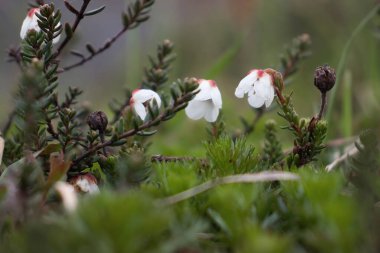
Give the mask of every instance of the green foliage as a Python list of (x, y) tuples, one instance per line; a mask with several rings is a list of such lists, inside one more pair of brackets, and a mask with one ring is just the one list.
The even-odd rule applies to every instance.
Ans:
[(282, 160), (284, 155), (283, 154), (282, 148), (281, 144), (277, 138), (276, 122), (272, 120), (271, 120), (266, 123), (265, 128), (265, 140), (262, 157), (263, 161), (268, 163), (268, 165), (272, 165)]
[[(16, 235), (10, 235), (1, 247), (8, 252), (77, 252), (173, 252), (180, 249), (185, 243), (190, 244), (194, 238), (189, 238), (185, 230), (181, 231), (172, 229), (172, 211), (166, 208), (160, 208), (154, 205), (152, 199), (145, 195), (133, 193), (126, 196), (105, 192), (95, 197), (84, 201), (76, 213), (72, 215), (59, 217), (53, 216), (47, 221), (32, 222), (27, 225)], [(36, 240), (43, 240), (45, 243), (36, 243)]]
[(355, 144), (355, 146), (358, 150), (358, 154), (350, 159), (350, 165), (345, 171), (347, 176), (351, 183), (355, 185), (358, 189), (360, 195), (368, 199), (372, 202), (378, 201), (380, 197), (380, 192), (379, 190), (380, 182), (378, 178), (378, 174), (380, 169), (379, 146), (378, 137), (373, 130), (368, 130), (361, 133), (359, 140)]
[[(291, 95), (283, 95), (285, 79), (296, 72), (299, 62), (308, 55), (310, 39), (305, 33), (294, 40), (281, 59), (281, 71), (266, 69), (272, 78), (280, 110), (279, 115), (287, 122), (285, 127), (293, 138), (293, 147), (287, 157), (278, 138), (274, 120), (265, 125), (265, 144), (260, 156), (246, 137), (266, 111), (261, 107), (252, 123), (243, 119), (245, 130), (242, 135), (230, 136), (225, 123), (221, 118), (208, 126), (209, 139), (204, 142), (205, 158), (187, 156), (175, 157), (161, 155), (149, 156), (147, 139), (161, 130), (160, 125), (176, 116), (197, 93), (198, 81), (194, 78), (177, 79), (169, 88), (169, 73), (174, 56), (173, 44), (167, 40), (157, 46), (157, 57), (150, 57), (150, 66), (145, 70), (140, 87), (160, 92), (162, 107), (148, 101), (143, 105), (149, 115), (142, 120), (134, 115), (131, 90), (127, 90), (124, 102), (111, 104), (114, 119), (109, 122), (104, 112), (93, 112), (76, 101), (83, 91), (70, 87), (62, 101), (57, 92), (59, 74), (82, 65), (109, 48), (125, 32), (138, 26), (149, 18), (149, 11), (155, 0), (135, 0), (122, 15), (123, 28), (98, 48), (87, 43), (88, 57), (76, 51), (70, 52), (81, 60), (66, 67), (59, 66), (61, 53), (75, 35), (80, 21), (103, 11), (105, 6), (87, 10), (91, 0), (82, 0), (80, 9), (65, 0), (65, 6), (75, 17), (73, 23), (65, 23), (65, 39), (55, 48), (52, 41), (61, 34), (60, 13), (53, 4), (45, 5), (43, 1), (37, 0), (40, 32), (30, 31), (22, 42), (20, 51), (13, 50), (11, 55), (21, 68), (21, 78), (16, 98), (16, 105), (2, 134), (6, 140), (4, 155), (5, 170), (0, 173), (0, 248), (2, 252), (171, 252), (175, 253), (196, 252), (228, 253), (233, 252), (298, 252), (378, 252), (380, 182), (379, 178), (380, 152), (377, 136), (371, 131), (364, 132), (356, 144), (358, 154), (350, 159), (350, 165), (343, 171), (326, 172), (318, 163), (312, 164), (325, 146), (327, 122), (322, 120), (326, 96), (322, 96), (322, 107), (317, 117), (300, 118), (297, 113)], [(218, 62), (210, 71), (209, 75), (216, 75), (229, 64), (242, 44), (238, 41)], [(351, 123), (349, 112), (350, 87), (345, 92), (345, 123)], [(95, 187), (94, 195), (76, 193), (79, 187)], [(343, 62), (352, 39), (366, 23), (366, 18), (354, 33), (344, 50)], [(79, 175), (81, 182), (72, 182)], [(163, 145), (171, 144), (169, 138)], [(58, 188), (60, 183), (66, 191)], [(275, 171), (286, 169), (292, 172)], [(54, 184), (59, 179), (66, 181)]]
[(240, 138), (234, 141), (229, 136), (225, 135), (213, 141), (205, 144), (206, 152), (208, 157), (210, 161), (210, 169), (205, 171), (205, 172), (208, 177), (223, 176), (234, 174), (238, 174), (256, 171), (257, 170), (256, 166), (258, 162), (258, 157), (254, 153), (254, 147), (246, 143), (246, 138)]

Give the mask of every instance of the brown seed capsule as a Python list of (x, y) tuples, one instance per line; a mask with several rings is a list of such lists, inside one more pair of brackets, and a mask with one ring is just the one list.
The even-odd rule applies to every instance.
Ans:
[(87, 122), (89, 126), (92, 130), (96, 130), (103, 133), (106, 129), (108, 124), (108, 120), (106, 115), (104, 112), (100, 111), (95, 111), (97, 112), (93, 112), (88, 116), (87, 121)]
[(325, 93), (334, 87), (336, 79), (336, 77), (335, 70), (327, 65), (325, 65), (316, 68), (314, 78), (314, 85), (322, 92), (320, 93)]

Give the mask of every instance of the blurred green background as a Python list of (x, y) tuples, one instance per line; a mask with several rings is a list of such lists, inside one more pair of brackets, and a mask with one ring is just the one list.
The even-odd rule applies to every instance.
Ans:
[[(175, 43), (177, 56), (171, 76), (172, 80), (189, 76), (208, 78), (207, 74), (226, 52), (232, 52), (232, 56), (225, 69), (214, 77), (221, 90), (223, 98), (223, 116), (227, 123), (228, 131), (234, 131), (241, 127), (239, 117), (253, 118), (253, 114), (245, 99), (239, 100), (234, 97), (234, 90), (241, 78), (252, 68), (278, 68), (280, 54), (284, 52), (284, 46), (299, 34), (309, 33), (312, 39), (312, 56), (302, 63), (300, 70), (292, 79), (292, 84), (287, 91), (294, 91), (294, 103), (300, 115), (310, 116), (317, 111), (319, 104), (319, 93), (313, 86), (313, 73), (316, 66), (327, 63), (336, 68), (345, 44), (357, 25), (378, 1), (372, 0), (197, 0), (157, 0), (152, 10), (152, 18), (137, 29), (130, 31), (110, 49), (84, 66), (61, 75), (60, 89), (62, 93), (70, 86), (77, 86), (85, 91), (81, 101), (88, 101), (94, 110), (106, 110), (108, 102), (113, 98), (122, 99), (125, 86), (132, 89), (141, 82), (144, 68), (148, 63), (147, 54), (155, 55), (156, 44), (165, 39), (170, 39)], [(344, 82), (339, 84), (330, 131), (333, 138), (359, 133), (363, 128), (370, 127), (378, 128), (379, 121), (380, 69), (380, 40), (374, 36), (376, 20), (372, 19), (355, 39), (349, 51), (343, 81), (353, 84), (346, 90), (347, 96), (352, 103), (352, 119), (342, 123), (343, 116), (342, 97)], [(2, 20), (0, 27), (1, 36), (0, 45), (3, 55), (0, 65), (1, 84), (0, 89), (0, 116), (2, 123), (13, 105), (12, 95), (16, 90), (19, 74), (18, 67), (14, 64), (6, 63), (6, 50), (11, 45), (17, 46), (20, 42), (19, 31), (27, 10), (27, 1), (9, 1), (1, 0), (0, 13)], [(189, 121), (182, 111), (176, 118), (161, 128), (161, 133), (151, 139), (155, 143), (150, 152), (171, 155), (202, 154), (199, 148), (206, 135), (204, 128), (207, 124), (202, 121)], [(106, 3), (107, 7), (100, 15), (87, 18), (82, 22), (76, 39), (71, 43), (70, 48), (85, 52), (85, 43), (91, 42), (98, 47), (121, 28), (121, 11), (129, 1), (116, 0), (110, 1), (93, 0), (91, 4), (94, 8)], [(71, 21), (73, 16), (63, 9), (63, 1), (55, 1), (56, 7), (63, 10), (63, 22)], [(255, 142), (262, 134), (263, 119), (251, 140)], [(63, 66), (77, 59), (67, 55), (63, 60)], [(282, 122), (274, 112), (265, 117), (273, 117)], [(82, 0), (72, 0), (73, 5), (79, 5)]]

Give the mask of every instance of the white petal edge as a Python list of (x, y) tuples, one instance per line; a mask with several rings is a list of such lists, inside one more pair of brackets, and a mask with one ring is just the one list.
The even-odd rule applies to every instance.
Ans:
[(270, 106), (274, 99), (274, 87), (271, 85), (270, 84), (269, 91), (270, 89), (269, 93), (269, 97), (268, 97), (265, 102), (265, 106), (268, 107)]
[(135, 91), (134, 91), (132, 95), (133, 99), (136, 103), (144, 103), (149, 100), (153, 98), (157, 95), (157, 96), (159, 95), (155, 92), (149, 89), (140, 89)]
[(140, 118), (143, 122), (145, 120), (147, 113), (145, 107), (142, 103), (135, 102), (133, 105), (133, 108), (135, 112)]
[(200, 90), (193, 99), (194, 100), (200, 101), (204, 101), (210, 99), (211, 99), (211, 92), (212, 88), (208, 80), (201, 80), (197, 89), (198, 90)]
[(261, 79), (260, 77), (259, 84), (256, 86), (264, 88), (262, 90), (263, 94), (259, 93), (259, 95), (266, 98), (269, 97), (269, 89), (272, 85), (272, 77), (268, 74), (265, 73), (263, 77)]
[(257, 79), (257, 72), (258, 71), (254, 70), (251, 72), (240, 81), (235, 91), (235, 96), (239, 98), (243, 98), (245, 93), (247, 93), (253, 85), (254, 83)]
[(248, 97), (248, 102), (250, 105), (251, 106), (255, 108), (259, 108), (263, 106), (265, 101), (266, 100), (257, 94), (255, 94), (253, 95)]
[(208, 110), (204, 117), (206, 121), (211, 122), (215, 122), (217, 120), (219, 113), (219, 108), (218, 108), (215, 106), (211, 107), (213, 108), (208, 108)]
[(211, 98), (214, 104), (218, 109), (222, 108), (222, 97), (219, 89), (216, 85), (215, 87), (212, 87), (211, 92)]
[(190, 101), (185, 109), (186, 116), (193, 120), (198, 120), (202, 118), (206, 114), (207, 110), (207, 102), (205, 101), (198, 101), (194, 100)]
[(59, 194), (62, 200), (63, 205), (65, 209), (69, 212), (73, 212), (76, 208), (78, 203), (78, 199), (73, 186), (67, 183), (63, 182), (57, 182), (54, 186), (55, 189)]
[[(32, 29), (36, 30), (38, 33), (40, 30), (40, 28), (38, 24), (38, 19), (36, 15), (34, 13), (32, 17), (27, 16), (24, 20), (21, 28), (20, 35), (21, 39), (25, 39), (26, 36), (28, 31)], [(35, 11), (38, 12), (40, 11)]]

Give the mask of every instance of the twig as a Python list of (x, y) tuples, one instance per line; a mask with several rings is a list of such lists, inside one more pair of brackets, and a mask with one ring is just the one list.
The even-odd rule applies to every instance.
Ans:
[(68, 71), (72, 69), (80, 66), (91, 60), (96, 56), (100, 54), (110, 47), (116, 40), (128, 30), (128, 28), (125, 28), (120, 31), (113, 37), (105, 42), (103, 46), (102, 46), (96, 50), (90, 55), (81, 59), (81, 60), (76, 63), (73, 64), (62, 68), (57, 71), (57, 73), (62, 73)]
[(348, 150), (348, 151), (338, 158), (328, 165), (327, 165), (325, 169), (327, 172), (331, 172), (332, 170), (336, 168), (340, 165), (346, 160), (350, 157), (358, 153), (359, 151), (354, 145), (352, 148)]
[[(357, 137), (353, 136), (355, 137), (344, 138), (340, 138), (329, 141), (325, 144), (325, 147), (328, 148), (338, 147), (341, 146), (346, 145), (354, 141)], [(289, 154), (293, 151), (293, 147), (291, 148), (289, 148), (284, 151), (284, 155), (288, 155)]]
[(125, 32), (131, 28), (137, 27), (136, 26), (136, 22), (139, 23), (140, 14), (144, 12), (145, 6), (141, 5), (140, 9), (136, 10), (136, 13), (131, 17), (130, 18), (129, 23), (122, 28), (119, 32), (110, 39), (107, 40), (102, 46), (97, 49), (95, 49), (91, 48), (91, 53), (88, 57), (84, 57), (79, 61), (71, 65), (64, 67), (56, 72), (61, 73), (65, 72), (82, 65), (91, 60), (96, 56), (100, 54), (112, 46)]
[(207, 165), (208, 163), (207, 159), (203, 158), (189, 157), (182, 156), (184, 157), (167, 156), (159, 155), (153, 155), (151, 158), (151, 162), (161, 163), (176, 162), (193, 162), (198, 161), (203, 165)]
[(246, 183), (266, 182), (270, 181), (289, 180), (299, 180), (299, 176), (296, 174), (288, 172), (270, 171), (266, 171), (264, 172), (249, 174), (234, 175), (221, 178), (217, 178), (194, 187), (187, 190), (166, 198), (157, 201), (159, 205), (172, 205), (185, 200), (193, 197), (199, 194), (221, 185), (227, 184)]
[(158, 116), (153, 120), (147, 122), (141, 125), (136, 128), (132, 129), (129, 130), (120, 135), (117, 140), (113, 140), (113, 139), (106, 141), (105, 142), (92, 147), (86, 151), (73, 161), (72, 166), (72, 167), (75, 166), (81, 161), (92, 154), (101, 149), (104, 147), (110, 146), (115, 142), (122, 139), (125, 139), (131, 136), (135, 135), (139, 132), (149, 128), (153, 126), (157, 125), (167, 117), (173, 113), (175, 113), (179, 110), (183, 108), (183, 104), (190, 98), (194, 95), (192, 92), (184, 95), (180, 98), (169, 108), (164, 111)]
[[(71, 27), (72, 33), (76, 33), (75, 32), (79, 24), (84, 17), (84, 13), (85, 13), (88, 6), (91, 1), (92, 0), (83, 0), (83, 2), (80, 10), (77, 14), (76, 12), (76, 18), (72, 26)], [(54, 56), (54, 58), (57, 58), (61, 53), (65, 47), (68, 43), (73, 37), (72, 35), (66, 35), (65, 39), (63, 41), (58, 48)], [(66, 0), (65, 1), (66, 3)]]

